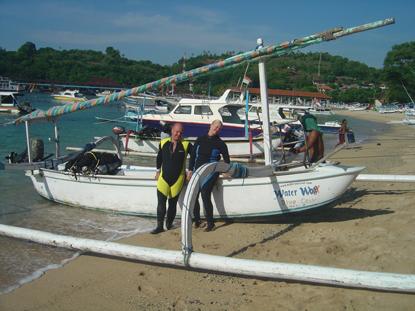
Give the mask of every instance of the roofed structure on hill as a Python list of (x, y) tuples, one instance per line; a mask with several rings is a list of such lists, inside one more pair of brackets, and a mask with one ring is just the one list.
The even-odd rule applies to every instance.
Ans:
[[(296, 104), (305, 105), (317, 102), (323, 102), (327, 103), (330, 101), (331, 97), (326, 94), (318, 92), (303, 91), (297, 90), (268, 89), (268, 99), (271, 103), (284, 104)], [(248, 88), (249, 93), (251, 98), (258, 97), (259, 99), (260, 92), (260, 88)], [(239, 88), (234, 88), (233, 91), (240, 91)]]

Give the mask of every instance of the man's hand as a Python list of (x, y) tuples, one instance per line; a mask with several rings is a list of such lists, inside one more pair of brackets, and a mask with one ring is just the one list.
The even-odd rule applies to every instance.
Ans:
[(158, 179), (160, 175), (160, 171), (157, 171), (155, 175), (155, 180), (159, 180)]
[(192, 171), (187, 171), (186, 174), (186, 180), (189, 181), (190, 181), (190, 180), (192, 176)]

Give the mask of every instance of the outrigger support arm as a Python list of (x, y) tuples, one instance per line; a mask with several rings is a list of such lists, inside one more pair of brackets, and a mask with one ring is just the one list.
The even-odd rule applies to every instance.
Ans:
[(29, 125), (29, 121), (25, 121), (25, 126), (26, 140), (27, 150), (28, 162), (30, 163), (32, 162), (31, 153), (30, 142)]
[(141, 262), (174, 266), (220, 273), (224, 273), (242, 276), (279, 280), (289, 280), (293, 281), (336, 286), (406, 293), (415, 293), (415, 275), (355, 270), (320, 266), (266, 261), (218, 256), (200, 253), (194, 253), (183, 263), (183, 254), (179, 251), (167, 250), (129, 245), (119, 243), (80, 238), (49, 233), (37, 230), (22, 228), (0, 224), (0, 236), (5, 236), (32, 241), (41, 244), (107, 255), (117, 258), (124, 258)]
[(56, 158), (59, 158), (60, 156), (60, 146), (59, 129), (58, 124), (56, 120), (52, 123), (54, 123), (54, 134), (55, 150)]

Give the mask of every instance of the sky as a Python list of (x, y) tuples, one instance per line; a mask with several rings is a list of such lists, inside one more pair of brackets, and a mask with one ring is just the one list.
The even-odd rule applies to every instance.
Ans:
[(106, 47), (112, 46), (127, 58), (137, 60), (147, 60), (164, 65), (170, 65), (185, 56), (197, 55), (204, 51), (215, 53), (248, 51), (255, 48), (257, 38), (262, 37), (266, 46), (309, 35), (339, 26), (350, 27), (392, 17), (397, 21), (393, 25), (320, 44), (303, 50), (316, 52), (320, 51), (362, 62), (373, 67), (381, 68), (386, 55), (393, 45), (415, 40), (414, 18), (415, 14), (415, 0), (337, 1), (301, 0), (237, 1), (229, 0), (191, 1), (95, 0), (20, 0), (14, 1), (0, 0), (0, 47), (7, 50), (16, 50), (27, 41), (34, 42), (37, 48), (50, 47), (57, 49), (88, 49), (105, 51)]

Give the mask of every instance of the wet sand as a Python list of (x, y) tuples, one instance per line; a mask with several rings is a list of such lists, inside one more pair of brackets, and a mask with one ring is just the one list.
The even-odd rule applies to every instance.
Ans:
[[(50, 270), (42, 277), (8, 294), (0, 296), (0, 310), (413, 310), (415, 303), (415, 295), (382, 292), (279, 281), (273, 281), (194, 271), (189, 271), (85, 254), (58, 270)], [(306, 264), (374, 271), (415, 274), (415, 237), (414, 233), (415, 213), (415, 184), (355, 182), (342, 198), (330, 207), (307, 215), (282, 218), (265, 223), (243, 223), (227, 224), (218, 222), (215, 232), (206, 233), (199, 229), (194, 231), (193, 240), (195, 251), (232, 257)], [(366, 173), (405, 174), (415, 174), (415, 127), (390, 124), (391, 130), (356, 148), (342, 150), (332, 158), (345, 164), (367, 166)], [(180, 250), (180, 227), (158, 235), (143, 234), (119, 241), (123, 243), (175, 250)], [(402, 119), (402, 115), (381, 115), (375, 112), (338, 112), (344, 117), (350, 116), (380, 122)]]

